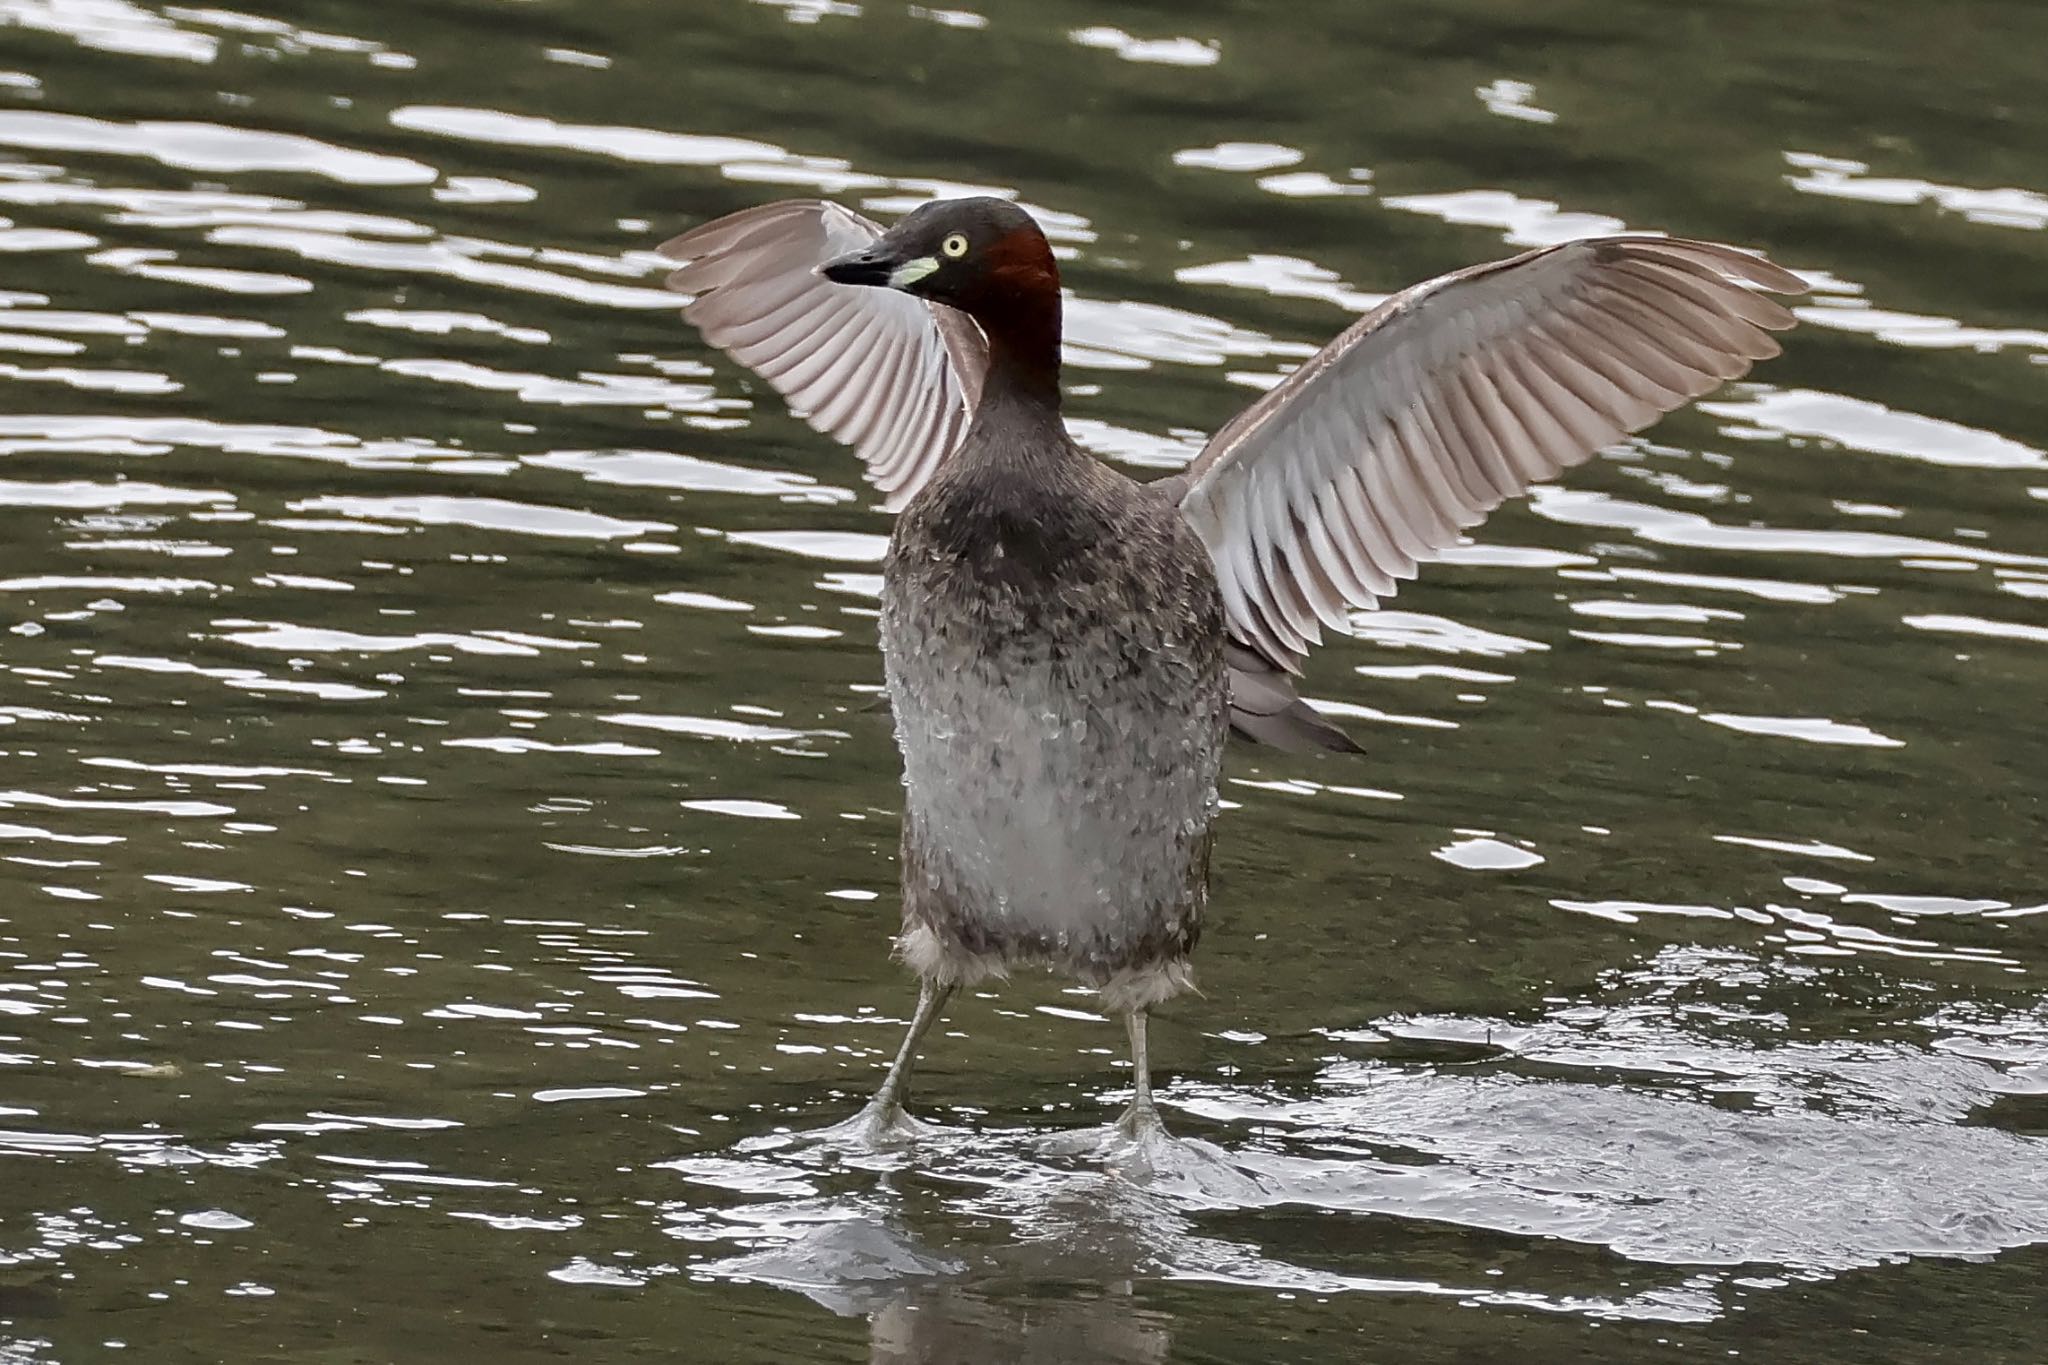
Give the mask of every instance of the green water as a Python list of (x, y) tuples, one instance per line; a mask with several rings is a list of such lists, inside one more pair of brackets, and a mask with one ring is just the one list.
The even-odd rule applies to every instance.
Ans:
[[(2048, 839), (2048, 418), (2048, 109), (2038, 79), (2048, 13), (2030, 5), (1000, 3), (973, 14), (872, 2), (320, 3), (245, 12), (97, 0), (0, 0), (0, 1259), (0, 1361), (846, 1361), (2040, 1361), (2048, 1237)], [(849, 1115), (894, 1049), (913, 991), (890, 960), (898, 786), (872, 635), (883, 516), (852, 464), (677, 322), (650, 247), (688, 224), (772, 197), (825, 192), (882, 216), (966, 186), (1015, 191), (1068, 256), (1070, 417), (1108, 457), (1164, 468), (1373, 298), (1436, 272), (1591, 231), (1664, 230), (1758, 246), (1818, 283), (1782, 360), (1491, 521), (1309, 673), (1367, 757), (1232, 756), (1202, 986), (1154, 1024), (1153, 1059), (1169, 1124), (1224, 1151), (1238, 1182), (1134, 1185), (1038, 1143), (1115, 1115), (1125, 1095), (1121, 1030), (1059, 982), (1032, 977), (961, 1000), (927, 1053), (919, 1100), (952, 1134), (910, 1157), (834, 1163), (776, 1138)]]

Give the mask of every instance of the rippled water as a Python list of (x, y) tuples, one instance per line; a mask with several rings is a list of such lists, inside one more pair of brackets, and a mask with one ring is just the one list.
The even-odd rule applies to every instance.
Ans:
[[(1639, 1360), (1674, 1351), (1793, 1361), (2041, 1360), (2032, 1310), (2048, 1269), (2048, 857), (2043, 857), (2048, 677), (2048, 176), (2038, 68), (2048, 17), (2022, 6), (1669, 5), (1000, 3), (978, 12), (835, 0), (288, 6), (271, 13), (95, 0), (0, 0), (0, 1081), (0, 1360), (442, 1360), (1306, 1361)], [(1162, 468), (1376, 297), (1433, 272), (1590, 231), (1665, 229), (1761, 246), (1817, 283), (1784, 359), (1515, 508), (1314, 663), (1310, 689), (1367, 744), (1366, 759), (1233, 755), (1204, 985), (1153, 1030), (1162, 1104), (1202, 1158), (1140, 1186), (1039, 1143), (1117, 1111), (1123, 1038), (1085, 995), (1034, 977), (959, 1003), (928, 1053), (920, 1099), (954, 1133), (913, 1158), (832, 1163), (777, 1136), (847, 1115), (893, 1050), (912, 992), (884, 951), (894, 914), (896, 761), (877, 701), (872, 619), (886, 525), (851, 464), (676, 322), (649, 246), (694, 221), (782, 194), (825, 192), (885, 214), (970, 185), (1015, 190), (1053, 231), (1074, 293), (1068, 375), (1076, 434), (1114, 461)]]

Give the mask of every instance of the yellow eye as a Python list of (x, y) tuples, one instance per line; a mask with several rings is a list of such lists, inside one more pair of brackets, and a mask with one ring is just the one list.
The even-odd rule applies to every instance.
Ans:
[(941, 250), (947, 258), (957, 259), (965, 256), (969, 246), (968, 240), (963, 234), (955, 233), (945, 238), (941, 245)]

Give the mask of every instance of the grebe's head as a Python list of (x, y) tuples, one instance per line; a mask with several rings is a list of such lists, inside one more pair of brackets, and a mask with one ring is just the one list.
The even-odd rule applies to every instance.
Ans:
[(990, 322), (1036, 303), (1058, 305), (1060, 276), (1043, 233), (1028, 213), (1010, 202), (989, 196), (937, 201), (923, 205), (902, 219), (867, 249), (821, 266), (823, 276), (841, 284), (888, 287), (946, 304)]

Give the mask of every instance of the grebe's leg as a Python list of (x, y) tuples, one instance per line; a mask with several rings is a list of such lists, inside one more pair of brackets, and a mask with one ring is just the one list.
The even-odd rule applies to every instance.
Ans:
[(915, 1138), (926, 1128), (907, 1114), (911, 1077), (919, 1044), (939, 1018), (955, 987), (926, 978), (922, 981), (915, 1015), (898, 1053), (874, 1098), (852, 1119), (829, 1130), (831, 1136), (874, 1147), (899, 1144)]

